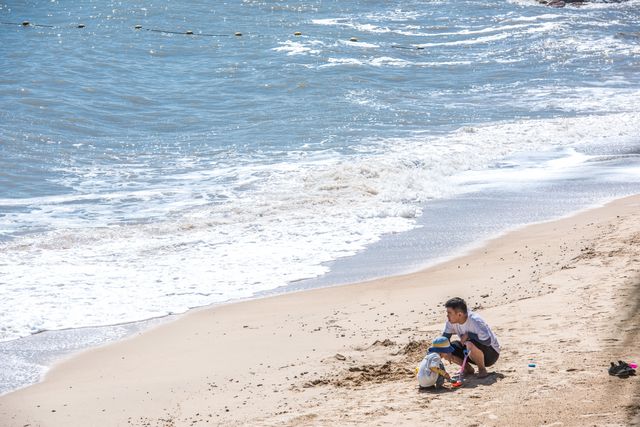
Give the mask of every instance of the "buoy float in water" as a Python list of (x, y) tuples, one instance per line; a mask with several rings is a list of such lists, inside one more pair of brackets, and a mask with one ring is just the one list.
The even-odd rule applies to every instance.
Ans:
[(301, 36), (302, 33), (300, 32), (294, 32), (294, 35), (297, 36)]
[(355, 37), (351, 37), (350, 40), (352, 42), (356, 42), (359, 40)]

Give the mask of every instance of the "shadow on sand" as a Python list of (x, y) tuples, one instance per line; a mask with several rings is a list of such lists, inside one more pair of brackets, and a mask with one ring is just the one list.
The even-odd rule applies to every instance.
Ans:
[(459, 387), (452, 387), (448, 382), (445, 386), (437, 388), (434, 387), (418, 388), (418, 393), (435, 394), (441, 394), (455, 392), (464, 389), (474, 389), (480, 386), (490, 386), (505, 378), (504, 374), (497, 372), (490, 372), (485, 378), (479, 378), (475, 375), (470, 375), (465, 377), (463, 385)]

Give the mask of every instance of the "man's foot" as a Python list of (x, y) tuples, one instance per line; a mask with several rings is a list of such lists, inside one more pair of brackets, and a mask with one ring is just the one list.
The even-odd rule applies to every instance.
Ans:
[(480, 378), (484, 378), (488, 376), (489, 375), (488, 371), (484, 368), (480, 369), (480, 367), (478, 373), (477, 377)]

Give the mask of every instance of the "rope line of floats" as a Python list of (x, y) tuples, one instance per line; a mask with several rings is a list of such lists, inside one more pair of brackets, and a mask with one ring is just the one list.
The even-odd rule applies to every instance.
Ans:
[[(181, 31), (177, 31), (162, 29), (150, 28), (146, 28), (139, 24), (132, 27), (136, 30), (148, 31), (156, 33), (182, 35), (202, 37), (242, 37), (244, 33), (236, 32), (232, 34), (223, 34), (201, 33), (194, 32), (191, 30)], [(86, 24), (77, 24), (66, 27), (57, 26), (42, 24), (32, 23), (29, 21), (24, 21), (20, 22), (0, 22), (0, 24), (5, 25), (28, 27), (59, 28), (73, 28), (82, 29), (86, 28)], [(419, 46), (411, 46), (391, 45), (390, 47), (398, 49), (415, 50), (421, 50), (425, 48)], [(359, 41), (357, 37), (350, 37), (349, 42), (357, 42)], [(292, 34), (295, 36), (302, 36), (302, 32), (297, 31)]]

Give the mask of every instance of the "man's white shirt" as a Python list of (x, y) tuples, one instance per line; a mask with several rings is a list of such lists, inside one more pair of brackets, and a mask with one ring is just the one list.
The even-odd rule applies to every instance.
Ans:
[(491, 330), (487, 323), (477, 314), (469, 309), (467, 320), (462, 324), (451, 324), (447, 319), (443, 333), (446, 334), (454, 334), (460, 337), (469, 333), (477, 335), (478, 339), (484, 344), (490, 343), (491, 347), (498, 353), (500, 353), (500, 346), (497, 338)]

